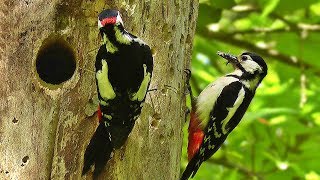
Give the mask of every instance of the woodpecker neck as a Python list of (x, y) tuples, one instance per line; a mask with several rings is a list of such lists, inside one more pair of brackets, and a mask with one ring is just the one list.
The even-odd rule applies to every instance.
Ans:
[(128, 33), (121, 24), (117, 24), (115, 25), (110, 26), (112, 27), (108, 27), (103, 29), (103, 40), (108, 52), (113, 53), (114, 53), (119, 50), (120, 47), (124, 45), (129, 45), (132, 41), (132, 39)]
[(254, 74), (246, 72), (241, 71), (243, 70), (237, 69), (235, 71), (231, 73), (226, 75), (227, 76), (235, 77), (235, 78), (239, 79), (240, 82), (247, 88), (252, 91), (255, 91), (258, 86), (260, 83), (262, 79), (258, 73), (254, 73)]

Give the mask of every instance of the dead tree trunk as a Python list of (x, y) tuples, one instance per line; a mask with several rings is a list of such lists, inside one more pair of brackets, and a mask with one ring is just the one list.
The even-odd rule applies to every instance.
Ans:
[[(101, 179), (128, 179), (133, 180), (150, 179), (178, 179), (180, 168), (180, 159), (182, 139), (182, 129), (185, 113), (184, 85), (185, 75), (183, 71), (189, 64), (198, 6), (197, 0), (152, 1), (148, 0), (81, 0), (48, 1), (40, 0), (26, 0), (22, 1), (6, 0), (0, 4), (0, 179), (91, 179), (91, 174), (81, 177), (84, 151), (98, 123), (96, 115), (96, 88), (93, 70), (95, 58), (99, 44), (97, 25), (97, 16), (100, 11), (107, 8), (118, 9), (121, 13), (127, 30), (140, 37), (152, 47), (155, 53), (154, 60), (154, 75), (150, 87), (158, 90), (149, 93), (145, 105), (125, 146), (121, 149), (116, 151), (112, 159), (107, 164), (105, 172), (101, 175)], [(54, 67), (58, 67), (59, 71), (53, 71)]]

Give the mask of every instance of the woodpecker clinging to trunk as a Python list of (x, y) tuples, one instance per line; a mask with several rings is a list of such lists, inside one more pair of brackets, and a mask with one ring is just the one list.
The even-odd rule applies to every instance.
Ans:
[(181, 180), (187, 180), (190, 176), (194, 177), (202, 162), (203, 162), (210, 158), (221, 146), (229, 134), (238, 124), (242, 118), (255, 94), (256, 89), (267, 74), (267, 66), (264, 60), (258, 55), (254, 53), (246, 52), (237, 57), (228, 53), (218, 52), (218, 55), (226, 59), (227, 63), (231, 63), (234, 67), (235, 71), (220, 78), (208, 85), (200, 94), (197, 99), (193, 99), (190, 86), (189, 84), (189, 89), (192, 100), (192, 109), (190, 117), (188, 144), (188, 156), (189, 162), (185, 170), (182, 175)]
[(121, 147), (126, 141), (134, 125), (136, 120), (140, 114), (151, 79), (153, 67), (153, 59), (151, 51), (148, 45), (135, 36), (127, 32), (124, 28), (120, 13), (116, 10), (103, 10), (98, 17), (98, 27), (103, 39), (103, 43), (100, 48), (96, 57), (95, 68), (95, 72), (99, 103), (98, 112), (100, 123), (86, 149), (84, 157), (84, 165), (82, 174), (85, 174), (93, 164), (95, 166), (94, 173), (94, 178), (98, 176), (110, 158), (113, 150)]

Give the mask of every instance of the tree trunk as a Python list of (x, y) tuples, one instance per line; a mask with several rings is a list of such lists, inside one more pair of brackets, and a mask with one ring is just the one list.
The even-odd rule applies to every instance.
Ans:
[[(150, 88), (157, 90), (149, 92), (141, 115), (123, 148), (116, 150), (112, 159), (108, 163), (100, 179), (125, 179), (136, 180), (145, 179), (149, 180), (158, 179), (178, 179), (180, 172), (180, 160), (182, 140), (182, 126), (185, 120), (185, 76), (184, 69), (189, 67), (193, 37), (195, 29), (198, 5), (197, 0), (152, 1), (148, 0), (95, 0), (72, 0), (58, 1), (30, 0), (18, 1), (8, 0), (0, 3), (0, 138), (0, 179), (91, 179), (91, 173), (81, 177), (84, 151), (98, 124), (96, 115), (97, 103), (94, 68), (95, 56), (100, 43), (98, 36), (97, 21), (97, 16), (103, 9), (112, 8), (117, 9), (121, 12), (126, 30), (138, 36), (150, 45), (155, 53), (154, 58), (154, 72)], [(54, 66), (58, 66), (60, 70), (53, 72)]]

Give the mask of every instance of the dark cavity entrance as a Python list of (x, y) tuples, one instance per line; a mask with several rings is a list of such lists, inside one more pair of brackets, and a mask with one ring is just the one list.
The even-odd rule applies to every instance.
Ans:
[(56, 85), (61, 83), (70, 79), (74, 73), (76, 67), (76, 63), (74, 53), (68, 43), (61, 37), (54, 36), (46, 39), (43, 43), (37, 55), (36, 64), (36, 69), (38, 74), (41, 79), (47, 83), (54, 84)]

